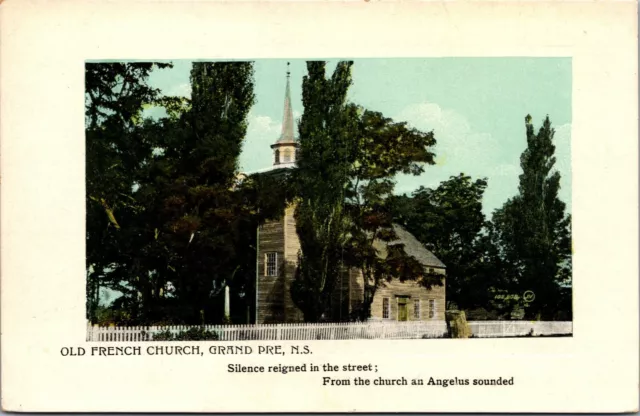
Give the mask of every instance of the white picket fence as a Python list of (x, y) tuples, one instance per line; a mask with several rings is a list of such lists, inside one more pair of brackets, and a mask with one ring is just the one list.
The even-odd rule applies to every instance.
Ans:
[(444, 337), (447, 332), (446, 322), (441, 321), (389, 322), (382, 321), (378, 322), (346, 323), (302, 323), (246, 325), (161, 326), (135, 327), (110, 327), (88, 326), (87, 331), (87, 341), (152, 341), (157, 334), (168, 331), (174, 334), (178, 334), (195, 328), (215, 333), (219, 341), (252, 340), (339, 340), (362, 339), (403, 339), (436, 338)]
[[(306, 323), (243, 325), (214, 325), (192, 326), (180, 325), (166, 326), (103, 327), (89, 325), (87, 329), (87, 341), (153, 341), (156, 335), (168, 332), (179, 334), (194, 328), (213, 332), (219, 341), (252, 340), (339, 340), (362, 339), (404, 339), (441, 338), (447, 335), (447, 327), (445, 321), (411, 321), (405, 322), (383, 321), (371, 321), (358, 323)], [(572, 335), (572, 322), (556, 322), (548, 321), (542, 322), (520, 321), (470, 321), (469, 325), (473, 336), (478, 338), (552, 335)]]
[(549, 335), (568, 335), (572, 334), (572, 321), (468, 321), (473, 336), (480, 338), (506, 337), (523, 336), (530, 335), (534, 336)]

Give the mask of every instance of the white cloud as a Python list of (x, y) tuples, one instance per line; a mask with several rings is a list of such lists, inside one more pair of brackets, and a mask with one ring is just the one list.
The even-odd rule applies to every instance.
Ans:
[(453, 167), (461, 172), (477, 175), (484, 171), (485, 163), (499, 152), (499, 144), (490, 134), (473, 131), (466, 117), (452, 110), (441, 108), (438, 104), (425, 102), (406, 107), (395, 119), (399, 121), (406, 121), (412, 126), (424, 131), (433, 130), (437, 143), (434, 149), (436, 156), (436, 163), (441, 167)]
[(191, 87), (190, 83), (183, 83), (181, 84), (175, 85), (168, 89), (166, 93), (167, 96), (176, 96), (187, 97), (187, 98), (191, 97)]
[(521, 168), (513, 164), (504, 163), (496, 166), (491, 170), (491, 176), (502, 177), (518, 177), (521, 173)]
[(487, 177), (490, 181), (484, 197), (485, 213), (489, 213), (506, 200), (505, 188), (513, 191), (513, 177), (517, 178), (517, 167), (500, 161), (500, 143), (489, 133), (474, 131), (466, 117), (453, 110), (443, 108), (435, 103), (426, 102), (408, 106), (397, 115), (394, 120), (407, 122), (411, 126), (424, 131), (433, 131), (437, 142), (434, 151), (436, 155), (436, 166), (425, 167), (425, 172), (418, 177), (407, 175), (398, 175), (396, 191), (400, 193), (408, 193), (421, 186), (435, 188), (443, 181), (452, 176), (462, 173), (469, 175), (473, 178)]
[[(436, 165), (426, 168), (424, 173), (417, 177), (405, 175), (399, 175), (396, 189), (398, 193), (410, 192), (420, 186), (434, 187), (451, 176), (464, 173), (475, 178), (484, 177), (488, 178), (488, 186), (485, 192), (483, 204), (485, 214), (489, 214), (501, 206), (509, 198), (517, 194), (521, 169), (519, 160), (522, 149), (516, 154), (506, 154), (500, 141), (489, 133), (475, 131), (465, 116), (449, 109), (445, 109), (435, 103), (425, 102), (408, 106), (393, 118), (398, 121), (406, 121), (412, 126), (424, 131), (433, 130), (437, 143), (434, 149), (436, 156)], [(556, 127), (554, 142), (556, 146), (556, 169), (561, 173), (562, 179), (559, 197), (571, 207), (571, 124), (565, 124)]]
[(266, 168), (271, 165), (271, 150), (269, 146), (277, 140), (281, 132), (282, 127), (282, 123), (275, 120), (268, 116), (254, 114), (250, 113), (248, 117), (248, 125), (246, 138), (243, 146), (243, 150), (240, 156), (240, 169), (246, 172), (250, 172)]
[(275, 134), (280, 133), (282, 126), (281, 122), (274, 121), (271, 117), (267, 116), (255, 115), (250, 113), (248, 119), (249, 120), (248, 127), (248, 134), (256, 135)]

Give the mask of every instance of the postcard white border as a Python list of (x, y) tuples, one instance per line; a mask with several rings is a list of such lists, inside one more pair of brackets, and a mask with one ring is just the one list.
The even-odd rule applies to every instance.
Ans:
[[(638, 410), (638, 227), (637, 40), (635, 2), (263, 2), (41, 1), (7, 0), (0, 7), (0, 90), (2, 277), (2, 406), (8, 410), (47, 411), (219, 411), (376, 411), (593, 412)], [(88, 59), (134, 59), (312, 57), (426, 57), (431, 56), (570, 56), (573, 60), (573, 142), (574, 338), (398, 341), (312, 341), (313, 358), (237, 357), (61, 357), (59, 348), (85, 344), (84, 177), (84, 62)], [(226, 363), (375, 363), (384, 377), (516, 377), (513, 388), (418, 387), (323, 387), (318, 373), (279, 375), (240, 375), (226, 373)]]

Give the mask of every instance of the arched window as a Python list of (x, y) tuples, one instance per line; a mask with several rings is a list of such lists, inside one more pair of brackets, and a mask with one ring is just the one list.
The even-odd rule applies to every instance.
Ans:
[(291, 162), (291, 150), (289, 149), (285, 149), (283, 152), (283, 163), (287, 163)]
[(280, 153), (278, 149), (276, 149), (275, 152), (275, 164), (279, 164), (280, 163), (279, 158), (280, 160), (279, 156), (279, 152)]

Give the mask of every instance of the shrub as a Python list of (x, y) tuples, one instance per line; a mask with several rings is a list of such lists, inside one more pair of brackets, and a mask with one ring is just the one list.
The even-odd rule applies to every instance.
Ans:
[(177, 333), (174, 333), (169, 330), (166, 330), (158, 333), (153, 336), (153, 341), (188, 341), (211, 340), (218, 340), (219, 338), (217, 333), (209, 331), (204, 328), (191, 328), (191, 329)]

